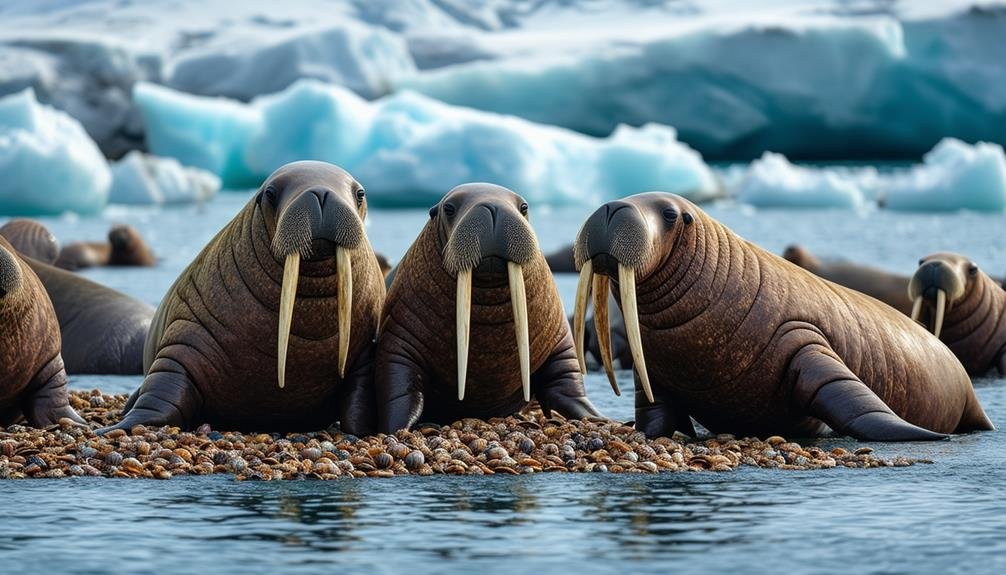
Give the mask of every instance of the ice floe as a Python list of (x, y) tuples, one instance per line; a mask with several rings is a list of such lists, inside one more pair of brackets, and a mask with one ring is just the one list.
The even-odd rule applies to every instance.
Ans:
[(117, 204), (135, 204), (139, 205), (193, 203), (209, 200), (220, 189), (221, 183), (217, 176), (205, 170), (182, 166), (176, 159), (151, 156), (135, 151), (129, 153), (122, 159), (111, 166), (112, 180), (109, 202)]

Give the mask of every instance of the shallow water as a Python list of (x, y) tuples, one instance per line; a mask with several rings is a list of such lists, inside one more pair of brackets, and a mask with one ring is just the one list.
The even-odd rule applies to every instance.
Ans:
[[(433, 573), (481, 570), (483, 574), (558, 568), (582, 572), (752, 571), (835, 572), (994, 572), (1006, 569), (1006, 468), (1006, 440), (1001, 432), (990, 432), (927, 444), (873, 445), (881, 455), (931, 458), (936, 463), (908, 468), (790, 472), (750, 469), (733, 472), (660, 475), (554, 475), (467, 478), (449, 477), (323, 482), (241, 483), (223, 476), (179, 478), (166, 482), (84, 479), (0, 482), (4, 518), (0, 523), (0, 572), (45, 571), (165, 573), (273, 573), (392, 572)], [(755, 211), (735, 206), (718, 206), (708, 210), (745, 237), (777, 253), (788, 243), (797, 240), (822, 255), (843, 256), (909, 274), (920, 256), (945, 248), (966, 253), (996, 276), (1006, 271), (1006, 215), (943, 215), (809, 211)], [(163, 210), (113, 209), (98, 218), (44, 220), (62, 241), (102, 238), (111, 222), (128, 221), (139, 227), (162, 259), (158, 269), (92, 270), (85, 274), (155, 305), (184, 266), (249, 197), (243, 194), (226, 194), (207, 205)], [(374, 210), (368, 230), (374, 248), (398, 260), (425, 222), (426, 211)], [(532, 222), (546, 251), (571, 240), (590, 209), (585, 207), (532, 212)], [(591, 375), (586, 384), (593, 400), (609, 417), (632, 418), (632, 394), (613, 397), (604, 378)], [(982, 379), (976, 383), (981, 401), (998, 428), (1006, 427), (1006, 379)], [(128, 393), (139, 383), (140, 377), (73, 377), (73, 387)], [(559, 287), (570, 310), (576, 278), (560, 277)], [(824, 446), (859, 446), (855, 442), (829, 438)]]

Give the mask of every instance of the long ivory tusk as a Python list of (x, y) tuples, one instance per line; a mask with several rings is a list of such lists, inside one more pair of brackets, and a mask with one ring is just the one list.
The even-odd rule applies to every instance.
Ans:
[(344, 378), (351, 335), (353, 286), (352, 279), (352, 263), (349, 251), (342, 246), (338, 246), (336, 251), (337, 269), (338, 309), (338, 327), (339, 345), (338, 368), (340, 378)]
[(914, 321), (918, 321), (921, 314), (923, 299), (920, 295), (914, 300), (910, 318)]
[(285, 388), (285, 377), (287, 354), (292, 323), (293, 308), (295, 303), (299, 273), (300, 255), (297, 251), (287, 256), (285, 261), (281, 291), (279, 311), (278, 344), (277, 356), (278, 362), (278, 382), (279, 388)]
[(613, 367), (611, 344), (608, 301), (609, 293), (609, 280), (607, 275), (594, 275), (593, 284), (593, 295), (594, 321), (602, 362), (609, 382), (616, 396), (620, 396), (620, 392), (614, 372)]
[(524, 398), (525, 402), (529, 402), (531, 397), (528, 319), (527, 305), (525, 287), (521, 265), (508, 261), (508, 273), (511, 301), (513, 309), (517, 344)]
[(459, 401), (464, 399), (468, 358), (470, 333), (470, 316), (472, 291), (472, 269), (467, 269), (458, 272), (457, 277), (456, 308), (456, 323), (458, 382), (458, 397)]
[(619, 268), (619, 279), (623, 318), (625, 323), (627, 337), (634, 362), (636, 371), (639, 376), (646, 396), (649, 402), (653, 403), (654, 399), (646, 368), (641, 340), (637, 306), (634, 270), (620, 263)]
[(946, 307), (946, 292), (940, 288), (937, 292), (936, 310), (935, 317), (934, 329), (933, 333), (938, 339), (942, 329)]
[(588, 259), (583, 265), (580, 272), (577, 288), (574, 312), (574, 331), (575, 349), (581, 373), (586, 374), (586, 368), (584, 347), (585, 321), (587, 300), (591, 290), (592, 266), (592, 262)]

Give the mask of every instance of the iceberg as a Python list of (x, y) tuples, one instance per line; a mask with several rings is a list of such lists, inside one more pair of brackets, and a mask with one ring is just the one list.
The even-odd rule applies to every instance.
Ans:
[(857, 209), (864, 205), (864, 194), (855, 181), (833, 170), (811, 169), (793, 165), (781, 154), (766, 152), (760, 159), (753, 161), (735, 191), (738, 200), (757, 207), (820, 208), (834, 208)]
[(932, 211), (969, 210), (987, 212), (1006, 212), (1006, 158), (1002, 145), (980, 142), (973, 146), (956, 139), (949, 138), (943, 140), (932, 150), (924, 156), (923, 164), (914, 167), (906, 173), (889, 177), (881, 197), (884, 207), (895, 210)]
[(384, 205), (430, 205), (454, 185), (474, 181), (488, 181), (507, 186), (535, 202), (555, 204), (584, 202), (594, 203), (652, 189), (676, 192), (700, 201), (719, 193), (719, 182), (699, 154), (678, 141), (673, 128), (652, 124), (637, 128), (622, 126), (607, 138), (595, 138), (557, 127), (541, 125), (514, 117), (452, 106), (406, 90), (371, 102), (342, 87), (303, 80), (280, 93), (255, 99), (249, 104), (182, 94), (153, 84), (137, 84), (134, 97), (147, 123), (148, 145), (154, 154), (176, 158), (183, 164), (204, 168), (220, 176), (225, 188), (257, 185), (278, 166), (293, 160), (312, 159), (335, 163), (352, 172), (368, 189), (371, 200)]
[(112, 181), (109, 202), (115, 204), (132, 204), (137, 205), (189, 203), (207, 201), (220, 189), (221, 181), (216, 175), (198, 168), (184, 167), (174, 158), (160, 158), (135, 151), (129, 153), (121, 160), (111, 166)]
[(33, 89), (29, 88), (18, 93), (0, 98), (0, 174), (4, 175), (0, 183), (0, 215), (37, 215), (58, 214), (68, 211), (80, 213), (92, 213), (101, 209), (107, 202), (111, 178), (106, 160), (79, 122), (65, 113), (38, 103)]

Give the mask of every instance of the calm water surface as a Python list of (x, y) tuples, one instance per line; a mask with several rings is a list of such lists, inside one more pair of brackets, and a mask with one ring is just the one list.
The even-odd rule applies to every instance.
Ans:
[[(91, 573), (420, 573), (565, 571), (647, 573), (728, 571), (742, 572), (799, 572), (954, 573), (1006, 572), (1006, 439), (994, 432), (928, 444), (873, 445), (881, 455), (932, 458), (935, 464), (895, 469), (792, 472), (746, 469), (735, 472), (651, 476), (581, 475), (249, 483), (222, 477), (177, 478), (167, 482), (84, 479), (0, 482), (0, 574), (33, 571)], [(756, 211), (722, 205), (709, 210), (743, 236), (775, 252), (796, 240), (822, 255), (842, 256), (910, 274), (919, 256), (942, 249), (965, 252), (996, 276), (1006, 271), (1006, 216), (893, 214), (888, 212)], [(155, 270), (92, 270), (85, 274), (155, 305), (183, 267), (248, 198), (242, 194), (226, 194), (205, 206), (162, 210), (112, 209), (96, 219), (56, 218), (45, 221), (62, 241), (102, 238), (111, 222), (131, 222), (141, 229), (163, 261)], [(426, 221), (426, 211), (374, 210), (367, 230), (374, 247), (397, 261)], [(532, 222), (546, 251), (571, 240), (590, 209), (585, 207), (532, 212)], [(614, 418), (632, 418), (632, 394), (615, 399), (603, 377), (590, 376), (586, 386), (597, 406)], [(980, 398), (998, 428), (1006, 427), (1006, 379), (976, 381)], [(131, 392), (140, 377), (74, 377), (74, 388)], [(575, 276), (558, 280), (567, 308), (571, 309)], [(852, 441), (829, 439), (823, 446), (859, 446)]]

